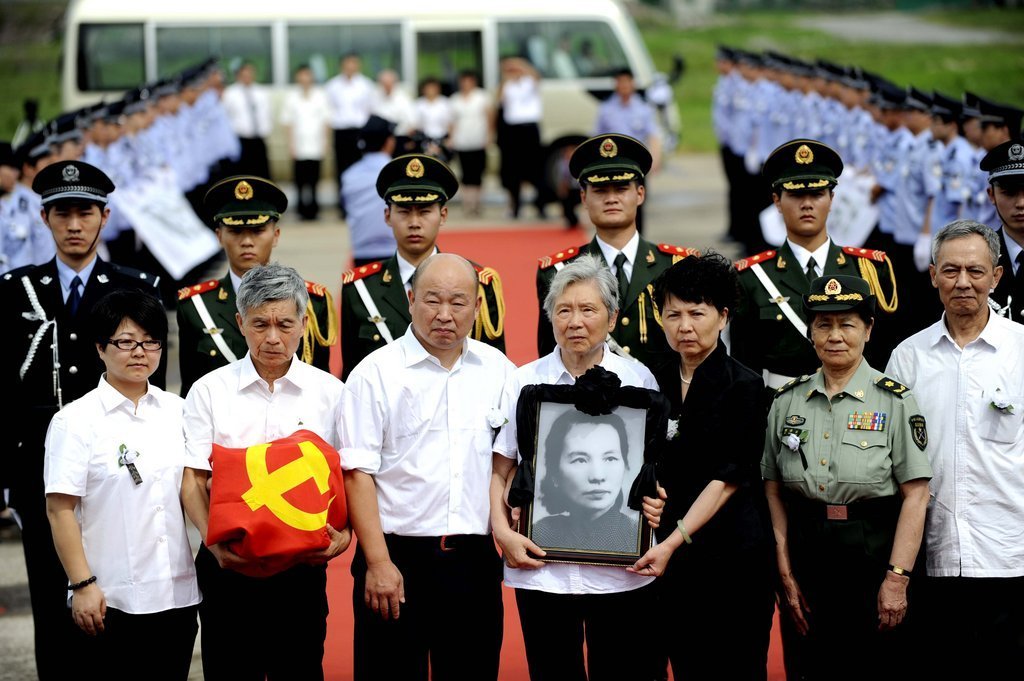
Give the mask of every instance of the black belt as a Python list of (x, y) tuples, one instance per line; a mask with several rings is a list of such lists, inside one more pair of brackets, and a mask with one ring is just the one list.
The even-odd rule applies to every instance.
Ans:
[(443, 552), (449, 552), (458, 550), (483, 546), (495, 546), (491, 535), (481, 535), (467, 534), (432, 536), (411, 536), (391, 534), (385, 534), (386, 541), (400, 543), (410, 547), (423, 548), (436, 548)]
[(889, 519), (899, 512), (903, 499), (898, 495), (893, 495), (877, 498), (861, 500), (844, 504), (834, 504), (808, 499), (796, 493), (790, 492), (783, 497), (789, 510), (816, 520), (839, 521)]

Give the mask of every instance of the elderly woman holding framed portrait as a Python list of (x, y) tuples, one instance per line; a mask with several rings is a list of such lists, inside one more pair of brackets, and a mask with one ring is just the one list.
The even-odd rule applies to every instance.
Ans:
[(768, 417), (768, 427), (761, 466), (776, 540), (776, 555), (785, 601), (781, 604), (807, 642), (799, 646), (800, 666), (808, 679), (906, 678), (913, 675), (903, 620), (908, 610), (908, 587), (921, 542), (932, 473), (928, 460), (926, 423), (909, 388), (873, 369), (862, 356), (874, 326), (874, 298), (866, 282), (858, 277), (838, 275), (816, 278), (804, 300), (811, 342), (822, 364), (819, 372), (790, 381), (778, 390)]
[(188, 678), (197, 626), (197, 609), (200, 596), (180, 498), (186, 452), (183, 430), (183, 399), (148, 383), (159, 365), (168, 330), (167, 316), (159, 299), (142, 292), (122, 290), (110, 293), (96, 303), (90, 317), (92, 337), (105, 370), (98, 386), (54, 415), (46, 437), (44, 466), (47, 511), (57, 552), (69, 579), (70, 615), (82, 631), (93, 637), (85, 648), (89, 659), (81, 661), (82, 669), (110, 679), (136, 679), (142, 669), (152, 670), (144, 675), (167, 680)]
[[(638, 625), (650, 616), (654, 607), (651, 590), (653, 576), (627, 573), (626, 568), (545, 560), (550, 554), (539, 541), (543, 538), (561, 544), (574, 537), (585, 542), (593, 535), (580, 529), (580, 516), (613, 529), (620, 526), (622, 480), (629, 447), (614, 425), (616, 413), (595, 418), (568, 408), (565, 424), (558, 425), (557, 409), (552, 410), (554, 422), (546, 423), (545, 409), (541, 409), (539, 433), (547, 428), (545, 474), (538, 471), (541, 505), (552, 502), (548, 517), (555, 527), (545, 529), (543, 518), (534, 528), (531, 539), (516, 529), (520, 509), (509, 509), (505, 500), (520, 454), (516, 410), (524, 386), (575, 386), (584, 374), (598, 368), (615, 375), (622, 386), (654, 390), (658, 384), (644, 365), (612, 353), (605, 341), (616, 322), (619, 307), (616, 280), (601, 260), (586, 254), (556, 273), (543, 304), (558, 344), (553, 352), (516, 370), (506, 384), (501, 407), (504, 423), (496, 438), (491, 489), (491, 515), (494, 534), (505, 556), (505, 585), (515, 588), (530, 674), (533, 679), (583, 679), (616, 679), (651, 679), (658, 671), (642, 669), (651, 660), (639, 650), (646, 640)], [(664, 502), (645, 496), (643, 512), (653, 526)], [(589, 651), (586, 666), (583, 653), (584, 637)], [(536, 503), (523, 516), (539, 512)], [(552, 486), (561, 486), (565, 492), (555, 493)], [(639, 511), (631, 523), (640, 523)]]
[(720, 338), (738, 298), (736, 274), (729, 261), (715, 252), (680, 260), (661, 275), (655, 285), (655, 296), (668, 345), (677, 355), (654, 368), (654, 374), (670, 403), (679, 427), (658, 467), (658, 479), (668, 495), (662, 524), (656, 532), (659, 542), (630, 569), (641, 575), (661, 575), (657, 585), (666, 650), (677, 678), (765, 679), (767, 671), (767, 653), (775, 600), (771, 529), (759, 468), (765, 429), (762, 378), (729, 356)]

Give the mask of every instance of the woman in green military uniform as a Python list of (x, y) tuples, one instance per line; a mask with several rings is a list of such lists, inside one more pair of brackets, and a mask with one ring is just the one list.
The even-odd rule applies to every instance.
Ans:
[(897, 675), (907, 660), (903, 622), (908, 610), (908, 586), (921, 542), (931, 471), (928, 461), (926, 424), (909, 389), (872, 368), (863, 358), (864, 346), (871, 336), (875, 301), (866, 282), (858, 277), (838, 275), (817, 278), (802, 303), (808, 319), (808, 334), (822, 366), (817, 373), (792, 380), (779, 389), (769, 414), (762, 469), (776, 541), (776, 554), (785, 601), (782, 605), (806, 639), (799, 652), (806, 679), (885, 678)]

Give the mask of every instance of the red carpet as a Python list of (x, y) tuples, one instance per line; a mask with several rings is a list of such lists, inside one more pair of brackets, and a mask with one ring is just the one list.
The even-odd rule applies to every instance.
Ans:
[[(500, 273), (506, 305), (505, 334), (507, 355), (518, 366), (537, 358), (536, 333), (538, 314), (535, 283), (538, 258), (567, 248), (584, 244), (589, 239), (584, 231), (537, 225), (442, 233), (438, 243), (441, 250), (462, 255), (482, 265), (492, 267)], [(330, 612), (324, 662), (326, 681), (344, 681), (352, 678), (352, 581), (349, 569), (354, 551), (351, 547), (345, 554), (331, 563), (328, 572), (328, 591)], [(521, 632), (512, 589), (503, 589), (505, 609), (505, 624), (500, 673), (501, 681), (528, 681), (528, 676)], [(769, 654), (769, 681), (785, 680), (777, 625), (772, 632), (772, 642)], [(332, 355), (332, 367), (340, 368), (340, 350), (336, 347)]]

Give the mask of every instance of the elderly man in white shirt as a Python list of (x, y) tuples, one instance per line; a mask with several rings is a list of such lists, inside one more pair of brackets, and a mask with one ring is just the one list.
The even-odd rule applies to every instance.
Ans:
[[(341, 176), (347, 168), (360, 159), (361, 153), (358, 144), (360, 131), (366, 123), (372, 111), (374, 96), (374, 86), (372, 81), (361, 73), (361, 59), (355, 53), (349, 53), (342, 58), (340, 64), (340, 73), (327, 81), (325, 88), (330, 109), (330, 124), (333, 129), (335, 164), (335, 176), (338, 181), (338, 197), (341, 202)], [(340, 206), (341, 215), (344, 219), (344, 206)]]
[(255, 83), (255, 68), (251, 62), (243, 62), (237, 69), (234, 83), (225, 88), (221, 101), (232, 128), (237, 135), (241, 146), (241, 155), (234, 169), (235, 174), (250, 174), (269, 179), (271, 178), (265, 138), (269, 136), (272, 130), (272, 118), (270, 98), (265, 86)]
[[(204, 538), (207, 533), (210, 501), (206, 484), (212, 473), (209, 459), (214, 443), (229, 448), (246, 448), (290, 435), (299, 430), (310, 430), (336, 448), (340, 444), (337, 430), (343, 386), (337, 377), (294, 358), (304, 330), (308, 296), (304, 280), (294, 269), (273, 264), (255, 267), (246, 273), (237, 293), (238, 323), (250, 351), (243, 358), (199, 378), (187, 395), (184, 413), (187, 453), (182, 495), (186, 512)], [(248, 562), (225, 545), (201, 546), (195, 564), (204, 599), (200, 608), (203, 664), (205, 679), (323, 679), (322, 661), (328, 608), (326, 594), (326, 562), (347, 549), (351, 536), (349, 529), (327, 526), (331, 546), (305, 557), (303, 562), (267, 578), (250, 577), (234, 570), (245, 568)], [(245, 630), (245, 651), (237, 649), (239, 631)]]
[(418, 266), (410, 295), (411, 331), (368, 356), (350, 373), (343, 402), (342, 456), (350, 518), (359, 541), (354, 561), (355, 680), (390, 678), (412, 681), (432, 679), (496, 679), (502, 635), (501, 567), (490, 533), (488, 493), (494, 432), (488, 415), (499, 403), (502, 385), (516, 367), (498, 350), (469, 338), (480, 302), (476, 272), (466, 259), (452, 254), (435, 254)]
[(934, 474), (930, 484), (932, 496), (925, 527), (926, 578), (920, 590), (922, 621), (926, 625), (927, 646), (956, 653), (934, 657), (936, 676), (959, 678), (1005, 678), (1006, 669), (1019, 669), (1024, 657), (1024, 396), (1024, 327), (993, 313), (987, 298), (1005, 272), (999, 265), (999, 234), (979, 222), (960, 220), (945, 226), (934, 236), (930, 274), (945, 310), (942, 319), (898, 345), (885, 372), (912, 387), (930, 427), (929, 453)]
[[(491, 489), (491, 522), (505, 558), (505, 585), (515, 588), (531, 679), (585, 679), (583, 640), (585, 633), (589, 679), (652, 679), (665, 671), (664, 659), (651, 652), (625, 655), (632, 640), (639, 647), (641, 639), (633, 633), (652, 609), (651, 574), (628, 572), (626, 568), (542, 562), (546, 552), (511, 527), (519, 511), (511, 515), (505, 498), (519, 455), (516, 422), (518, 400), (523, 386), (538, 384), (571, 385), (590, 368), (600, 366), (619, 377), (622, 385), (659, 390), (655, 377), (643, 364), (612, 353), (605, 341), (618, 316), (617, 282), (599, 257), (585, 254), (556, 273), (542, 305), (552, 323), (557, 346), (551, 353), (516, 370), (503, 389), (501, 407), (506, 421), (495, 440)], [(645, 497), (645, 514), (655, 525), (665, 502)]]

